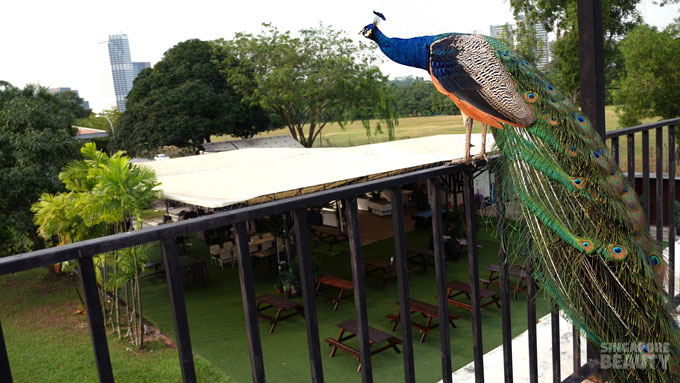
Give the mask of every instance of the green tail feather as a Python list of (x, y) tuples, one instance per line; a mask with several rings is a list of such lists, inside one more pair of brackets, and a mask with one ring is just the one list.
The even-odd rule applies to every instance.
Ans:
[[(520, 198), (523, 222), (532, 240), (531, 250), (536, 280), (559, 305), (567, 317), (598, 345), (641, 343), (668, 345), (670, 359), (668, 369), (652, 368), (625, 370), (610, 370), (610, 382), (680, 382), (680, 335), (677, 323), (672, 319), (669, 300), (658, 277), (662, 268), (661, 246), (645, 233), (646, 222), (634, 191), (627, 185), (617, 165), (609, 159), (606, 147), (585, 116), (535, 68), (495, 39), (488, 38), (490, 43), (512, 77), (519, 91), (533, 108), (538, 121), (527, 129), (505, 125), (503, 130), (492, 129), (500, 152), (497, 171), (503, 179), (500, 185), (512, 185), (512, 189), (504, 191), (506, 199)], [(572, 182), (576, 177), (584, 182), (578, 187)], [(584, 241), (595, 248), (589, 251), (584, 246)], [(648, 357), (641, 351), (639, 357)]]

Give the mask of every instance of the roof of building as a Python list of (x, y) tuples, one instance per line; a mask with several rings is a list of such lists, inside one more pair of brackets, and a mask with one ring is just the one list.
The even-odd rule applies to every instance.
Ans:
[[(364, 181), (438, 165), (463, 156), (464, 144), (464, 135), (440, 135), (434, 136), (344, 148), (249, 148), (173, 159), (166, 161), (156, 161), (142, 164), (155, 170), (159, 183), (158, 189), (164, 198), (204, 207), (215, 208), (238, 204), (252, 204), (276, 200)], [(472, 135), (472, 154), (477, 153), (482, 135)], [(487, 148), (493, 144), (492, 136), (488, 135)]]
[(254, 148), (301, 148), (303, 147), (299, 142), (289, 135), (284, 135), (282, 136), (278, 136), (257, 138), (209, 143), (202, 144), (205, 152), (221, 152), (239, 149)]
[(78, 130), (76, 137), (78, 139), (85, 139), (102, 138), (110, 136), (107, 131), (103, 130), (81, 127), (76, 127)]

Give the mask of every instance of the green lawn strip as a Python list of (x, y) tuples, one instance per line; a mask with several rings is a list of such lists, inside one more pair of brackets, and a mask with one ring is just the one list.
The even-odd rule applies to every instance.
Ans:
[[(238, 274), (237, 269), (226, 267), (222, 270), (213, 266), (209, 268), (209, 282), (206, 286), (185, 291), (193, 351), (209, 360), (238, 382), (247, 382), (252, 380)], [(311, 380), (305, 326), (302, 317), (297, 316), (279, 323), (273, 335), (268, 334), (270, 324), (260, 319), (260, 333), (267, 379), (273, 381), (307, 381)], [(327, 382), (357, 381), (361, 377), (356, 371), (357, 361), (347, 353), (338, 351), (333, 359), (328, 358), (330, 347), (323, 341), (327, 337), (337, 337), (339, 330), (335, 325), (356, 316), (352, 297), (341, 303), (335, 313), (329, 300), (320, 297), (316, 299), (324, 374)], [(368, 279), (366, 289), (369, 325), (389, 333), (392, 326), (385, 314), (398, 312), (396, 282), (392, 280), (382, 292), (379, 281)], [(154, 277), (146, 280), (142, 290), (146, 317), (169, 335), (174, 337), (173, 326), (166, 285), (162, 279)], [(423, 344), (418, 343), (420, 334), (414, 331), (414, 351), (416, 376), (418, 381), (436, 381), (441, 379), (441, 366), (439, 330), (434, 329)], [(473, 360), (470, 314), (467, 310), (450, 305), (450, 310), (463, 318), (456, 321), (457, 328), (451, 330), (452, 363), (456, 370)], [(312, 248), (313, 255), (320, 265), (322, 272), (329, 272), (335, 276), (352, 279), (347, 243), (335, 245), (330, 251), (324, 244)], [(403, 380), (403, 355), (389, 350), (372, 356), (375, 381)], [(486, 353), (501, 344), (501, 310), (495, 306), (487, 306), (482, 312), (483, 348)], [(415, 267), (409, 279), (410, 297), (436, 304), (435, 279), (433, 268), (422, 275), (420, 267)], [(486, 265), (498, 263), (498, 248), (496, 236), (491, 229), (481, 226), (479, 234), (479, 243), (483, 246), (479, 252), (480, 277), (487, 278)], [(521, 293), (519, 300), (511, 302), (511, 316), (513, 337), (526, 330), (527, 321), (526, 293)], [(372, 258), (389, 259), (393, 254), (393, 239), (386, 239), (362, 247), (364, 259)], [(256, 294), (273, 293), (274, 278), (266, 275), (266, 266), (255, 264)], [(447, 280), (468, 280), (468, 261), (463, 257), (457, 262), (447, 262)], [(417, 230), (406, 234), (408, 246), (427, 247), (429, 231)], [(537, 314), (539, 318), (549, 312), (549, 306), (540, 292), (537, 301)], [(400, 327), (393, 334), (401, 339)], [(413, 320), (424, 323), (423, 319), (414, 315)], [(349, 340), (351, 346), (359, 347), (355, 340)], [(302, 303), (302, 299), (296, 296), (295, 301)], [(199, 255), (207, 257), (207, 250)], [(194, 244), (192, 251), (200, 248)]]
[[(42, 268), (0, 277), (0, 315), (14, 382), (97, 382), (98, 379), (86, 316), (74, 313), (81, 307), (76, 294), (68, 280), (48, 275), (46, 269)], [(181, 374), (177, 351), (157, 341), (149, 343), (144, 351), (136, 351), (128, 342), (120, 340), (114, 335), (109, 335), (108, 341), (114, 375), (117, 382), (181, 382)], [(209, 362), (197, 357), (195, 361), (199, 381), (212, 382), (230, 382), (231, 380)]]

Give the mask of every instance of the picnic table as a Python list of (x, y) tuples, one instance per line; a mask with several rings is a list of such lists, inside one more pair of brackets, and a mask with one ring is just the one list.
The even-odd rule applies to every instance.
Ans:
[[(337, 339), (329, 337), (324, 340), (332, 347), (330, 355), (331, 359), (338, 348), (352, 355), (360, 362), (360, 351), (344, 343), (345, 341), (354, 337), (358, 334), (358, 327), (355, 319), (350, 319), (336, 325), (341, 330)], [(402, 343), (400, 339), (374, 328), (369, 326), (369, 344), (371, 347), (375, 344), (379, 344), (384, 342), (388, 342), (375, 350), (371, 350), (371, 355), (373, 355), (391, 348), (400, 353), (398, 345)], [(357, 371), (361, 371), (361, 362), (358, 367)]]
[(320, 243), (324, 243), (329, 245), (328, 250), (332, 249), (332, 246), (338, 243), (348, 240), (348, 236), (343, 232), (339, 231), (338, 229), (320, 225), (310, 225), (309, 229), (312, 234), (311, 239), (314, 243), (314, 247)]
[[(440, 323), (432, 324), (432, 320), (439, 317), (438, 306), (414, 299), (410, 299), (410, 313), (420, 313), (423, 318), (427, 318), (425, 325), (423, 325), (413, 322), (411, 322), (412, 327), (418, 330), (421, 334), (420, 343), (423, 343), (426, 336), (433, 329), (439, 326)], [(387, 314), (388, 319), (393, 322), (392, 331), (394, 331), (401, 320), (399, 312), (397, 315)], [(449, 322), (452, 327), (456, 327), (453, 321), (461, 318), (456, 315), (449, 312)], [(399, 305), (398, 300), (395, 304)]]
[[(519, 292), (525, 290), (526, 288), (527, 275), (526, 271), (514, 268), (508, 268), (508, 275), (512, 276), (517, 278), (517, 284), (507, 286), (514, 291), (515, 299), (517, 299)], [(489, 288), (489, 284), (493, 284), (500, 287), (500, 274), (501, 266), (497, 264), (493, 264), (484, 268), (489, 271), (489, 275), (487, 279), (481, 279), (479, 280), (485, 284), (485, 288)], [(499, 275), (493, 275), (497, 273)], [(523, 284), (522, 282), (526, 282)]]
[(423, 268), (423, 275), (424, 275), (430, 263), (434, 263), (434, 251), (429, 249), (417, 248), (407, 248), (406, 251), (407, 257), (407, 261), (416, 265), (421, 265)]
[[(465, 294), (470, 300), (470, 291), (471, 289), (470, 284), (455, 280), (447, 283), (448, 292), (447, 293), (448, 302), (455, 305), (472, 311), (472, 306), (468, 303), (462, 302), (453, 298)], [(480, 309), (492, 304), (496, 304), (500, 308), (499, 298), (497, 292), (495, 291), (479, 287), (480, 302)], [(490, 301), (483, 303), (481, 303), (483, 299), (488, 299)]]
[[(304, 316), (303, 306), (297, 303), (290, 301), (278, 296), (270, 294), (264, 294), (256, 297), (258, 316), (263, 319), (267, 320), (271, 325), (269, 333), (272, 334), (278, 323), (283, 320), (299, 314), (300, 315)], [(266, 310), (272, 307), (278, 309), (274, 317), (263, 313), (261, 311)], [(286, 311), (294, 308), (294, 312), (291, 313), (281, 317), (282, 312)], [(265, 307), (260, 305), (265, 304)]]
[[(381, 290), (385, 290), (384, 289), (387, 283), (391, 276), (391, 272), (396, 268), (394, 263), (378, 259), (368, 259), (364, 261), (364, 270), (367, 278), (371, 278), (382, 281), (382, 285)], [(393, 275), (392, 277), (397, 277)]]
[[(329, 275), (324, 275), (317, 278), (317, 282), (316, 291), (317, 295), (330, 299), (334, 304), (333, 310), (336, 311), (339, 304), (342, 300), (352, 295), (351, 294), (346, 296), (344, 294), (345, 290), (352, 290), (353, 286), (352, 282), (347, 280)], [(322, 291), (332, 287), (339, 289), (339, 293), (337, 296), (333, 296), (322, 293)], [(324, 286), (322, 289), (322, 284)]]

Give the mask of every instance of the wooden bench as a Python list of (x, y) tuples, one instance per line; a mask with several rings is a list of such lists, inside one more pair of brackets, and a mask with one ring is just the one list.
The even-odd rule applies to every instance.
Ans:
[(140, 279), (154, 275), (161, 274), (163, 273), (163, 262), (159, 261), (154, 261), (156, 262), (151, 262), (144, 264), (144, 268), (147, 269), (152, 269), (154, 270), (143, 274), (139, 276)]
[[(378, 280), (382, 282), (381, 290), (385, 290), (384, 289), (391, 276), (391, 272), (396, 269), (396, 265), (392, 263), (383, 260), (377, 259), (368, 259), (364, 261), (364, 270), (366, 277), (371, 278)], [(392, 277), (396, 277), (394, 274)]]
[[(336, 311), (339, 304), (342, 300), (352, 295), (351, 294), (346, 296), (344, 294), (345, 290), (352, 290), (353, 286), (352, 282), (347, 280), (329, 275), (324, 275), (317, 278), (317, 282), (316, 291), (317, 295), (330, 299), (334, 304), (333, 310)], [(333, 296), (322, 293), (322, 291), (332, 287), (339, 288), (339, 293), (337, 296)], [(322, 288), (322, 284), (326, 286)]]
[[(338, 348), (349, 353), (360, 361), (357, 371), (361, 370), (360, 352), (342, 342), (357, 336), (358, 332), (357, 320), (351, 319), (335, 325), (341, 329), (337, 339), (331, 338), (326, 338), (326, 342), (332, 347), (330, 357), (333, 357)], [(368, 329), (368, 335), (370, 347), (386, 342), (380, 348), (370, 350), (371, 355), (373, 355), (391, 348), (395, 350), (395, 352), (400, 353), (398, 345), (402, 343), (400, 339), (369, 326)]]
[[(411, 321), (411, 325), (419, 331), (421, 335), (420, 343), (423, 343), (426, 336), (433, 329), (439, 326), (439, 323), (433, 325), (432, 320), (439, 317), (439, 313), (438, 306), (414, 299), (410, 299), (410, 313), (420, 313), (422, 316), (427, 318), (426, 324), (422, 325)], [(395, 315), (391, 314), (387, 314), (387, 318), (394, 323), (392, 327), (392, 331), (395, 331), (396, 327), (401, 321), (400, 314)], [(461, 318), (455, 314), (449, 313), (449, 322), (454, 329), (456, 327), (453, 321)], [(399, 301), (395, 303), (399, 306)]]
[[(454, 298), (459, 295), (464, 294), (470, 299), (470, 292), (471, 288), (469, 284), (464, 282), (454, 280), (447, 283), (448, 290), (447, 293), (448, 302), (455, 305), (472, 311), (472, 306), (468, 303), (462, 302), (455, 299)], [(491, 304), (495, 304), (500, 308), (499, 298), (496, 291), (491, 290), (479, 287), (480, 308), (483, 308)], [(484, 299), (489, 299), (489, 302), (483, 303), (480, 302)]]
[(311, 239), (314, 243), (314, 247), (315, 246), (322, 242), (329, 245), (328, 250), (332, 249), (333, 245), (343, 242), (348, 240), (348, 236), (343, 232), (341, 232), (336, 228), (329, 227), (325, 226), (313, 225), (308, 227), (312, 235)]
[(416, 265), (421, 265), (423, 269), (422, 274), (424, 275), (430, 263), (434, 263), (434, 251), (432, 250), (420, 248), (407, 248), (406, 251), (407, 257), (407, 261)]
[[(271, 325), (269, 333), (272, 334), (279, 321), (289, 318), (298, 314), (304, 316), (303, 306), (299, 304), (271, 294), (264, 294), (257, 297), (256, 296), (258, 316), (263, 319), (267, 320)], [(260, 312), (273, 307), (277, 308), (277, 312), (274, 317)], [(296, 311), (285, 316), (281, 316), (282, 312), (293, 308)], [(260, 306), (264, 304), (267, 306)]]
[[(519, 292), (520, 292), (526, 289), (526, 283), (523, 284), (522, 282), (527, 280), (527, 275), (526, 271), (514, 268), (508, 268), (508, 276), (512, 276), (517, 278), (517, 283), (513, 285), (514, 284), (509, 284), (509, 288), (513, 290), (515, 299), (518, 299)], [(487, 289), (491, 283), (497, 286), (500, 286), (500, 276), (501, 266), (497, 264), (493, 264), (484, 268), (489, 271), (489, 275), (487, 279), (480, 279)], [(493, 275), (497, 273), (499, 275)]]

